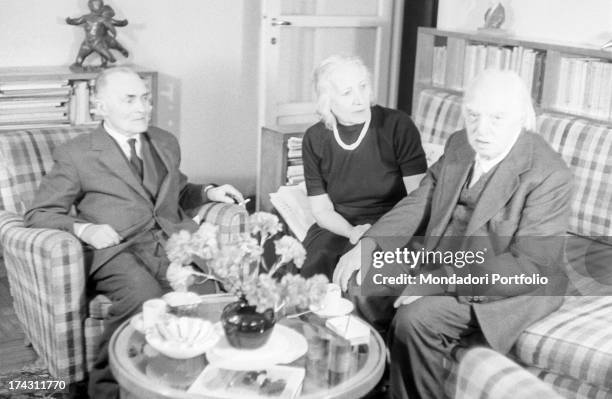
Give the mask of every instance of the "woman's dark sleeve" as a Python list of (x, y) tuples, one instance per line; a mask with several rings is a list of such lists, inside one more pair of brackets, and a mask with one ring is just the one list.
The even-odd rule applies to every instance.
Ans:
[(395, 126), (394, 139), (393, 138), (396, 159), (403, 177), (424, 173), (427, 169), (427, 163), (426, 156), (421, 144), (420, 133), (410, 117), (402, 112)]
[(326, 193), (326, 188), (325, 183), (321, 174), (320, 163), (320, 159), (315, 150), (315, 144), (313, 138), (313, 134), (308, 132), (311, 130), (309, 129), (304, 136), (302, 144), (302, 154), (305, 182), (308, 196), (314, 196), (324, 194)]

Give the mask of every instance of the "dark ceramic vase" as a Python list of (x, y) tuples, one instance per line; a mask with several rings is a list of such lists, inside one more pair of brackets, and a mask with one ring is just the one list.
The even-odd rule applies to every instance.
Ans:
[(256, 311), (256, 307), (248, 305), (243, 299), (225, 306), (221, 316), (221, 320), (225, 333), (227, 339), (231, 346), (240, 349), (255, 349), (264, 345), (268, 340), (271, 334), (276, 321), (273, 310), (269, 309), (262, 313)]

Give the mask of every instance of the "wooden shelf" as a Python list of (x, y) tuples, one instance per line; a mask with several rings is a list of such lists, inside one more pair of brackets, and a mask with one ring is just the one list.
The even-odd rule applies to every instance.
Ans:
[(257, 181), (257, 210), (265, 211), (269, 212), (273, 210), (273, 206), (270, 201), (269, 194), (277, 191), (279, 187), (286, 184), (287, 178), (288, 157), (287, 156), (287, 144), (290, 137), (302, 137), (306, 130), (311, 125), (282, 125), (284, 126), (263, 127), (261, 133), (260, 169)]
[[(23, 94), (17, 93), (15, 97), (1, 97), (0, 101), (7, 102), (28, 99), (36, 101), (48, 98), (59, 103), (58, 105), (48, 105), (48, 110), (27, 112), (16, 112), (10, 115), (10, 109), (6, 108), (1, 111), (3, 115), (15, 116), (15, 120), (0, 122), (0, 130), (11, 130), (70, 126), (89, 126), (96, 125), (100, 121), (90, 120), (90, 110), (89, 97), (91, 88), (89, 82), (97, 77), (99, 71), (72, 72), (68, 66), (27, 66), (25, 67), (0, 67), (0, 84), (19, 82), (31, 84), (46, 81), (66, 81), (69, 89), (66, 94), (51, 95), (50, 93), (42, 94), (29, 94), (25, 90)], [(158, 82), (157, 72), (135, 65), (120, 65), (129, 67), (136, 71), (148, 84), (152, 94), (153, 112), (151, 116), (151, 124), (156, 125), (157, 117), (155, 106), (157, 104)], [(66, 120), (56, 123), (43, 120), (37, 122), (33, 120), (34, 113), (39, 112), (49, 113), (60, 112), (60, 107), (66, 114)], [(70, 114), (75, 112), (75, 98), (79, 98), (86, 103), (77, 110), (81, 116), (78, 120), (85, 121), (81, 123), (71, 123)], [(80, 97), (75, 97), (75, 86), (80, 82), (87, 82), (87, 90), (81, 92)], [(24, 114), (23, 120), (18, 118), (17, 114)], [(49, 120), (57, 118), (49, 116)], [(46, 89), (38, 89), (42, 92)], [(38, 106), (32, 105), (33, 109)]]
[[(612, 53), (592, 46), (577, 46), (513, 36), (493, 35), (471, 31), (450, 31), (421, 27), (418, 31), (418, 36), (412, 110), (413, 115), (417, 110), (420, 91), (431, 89), (441, 90), (462, 96), (462, 89), (465, 85), (466, 76), (471, 77), (474, 69), (463, 72), (466, 65), (474, 67), (473, 58), (469, 58), (467, 48), (472, 45), (485, 45), (488, 58), (488, 49), (498, 47), (506, 56), (512, 48), (521, 48), (525, 51), (533, 50), (537, 60), (533, 70), (534, 74), (529, 76), (533, 78), (532, 93), (536, 110), (578, 117), (605, 124), (611, 124), (612, 118), (604, 118), (596, 116), (608, 113), (612, 116), (612, 93), (612, 84), (609, 89), (603, 88), (597, 83), (612, 82)], [(435, 48), (443, 48), (443, 58), (433, 57)], [(435, 64), (434, 58), (438, 61), (444, 59), (441, 64)], [(579, 91), (572, 86), (579, 82)], [(567, 63), (573, 63), (570, 71)], [(441, 76), (435, 73), (442, 69)], [(580, 67), (582, 75), (576, 73)], [(567, 107), (577, 111), (567, 111)], [(480, 55), (479, 62), (484, 59)], [(476, 67), (484, 65), (476, 63)], [(581, 63), (586, 65), (574, 66)]]

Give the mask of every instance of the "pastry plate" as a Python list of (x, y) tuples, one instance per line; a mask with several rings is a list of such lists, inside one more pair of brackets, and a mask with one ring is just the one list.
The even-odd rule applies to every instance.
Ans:
[(308, 346), (307, 342), (304, 336), (295, 330), (280, 324), (276, 324), (268, 341), (262, 347), (255, 349), (239, 349), (232, 347), (224, 336), (207, 352), (207, 357), (210, 363), (216, 367), (234, 370), (251, 370), (261, 368), (265, 368), (277, 364), (287, 364), (293, 362), (306, 353)]

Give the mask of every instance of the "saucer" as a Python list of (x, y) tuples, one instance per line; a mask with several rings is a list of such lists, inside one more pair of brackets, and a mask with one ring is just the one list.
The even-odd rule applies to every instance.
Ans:
[(239, 349), (232, 347), (224, 336), (207, 352), (207, 357), (210, 363), (216, 367), (234, 370), (250, 370), (268, 367), (277, 364), (287, 364), (294, 361), (306, 353), (308, 348), (308, 344), (304, 336), (295, 330), (280, 324), (276, 324), (268, 341), (262, 347), (255, 349)]
[(339, 298), (330, 306), (326, 306), (321, 308), (311, 305), (309, 309), (314, 313), (320, 317), (325, 317), (323, 318), (342, 316), (346, 315), (352, 312), (354, 308), (354, 304), (350, 301), (344, 298)]

